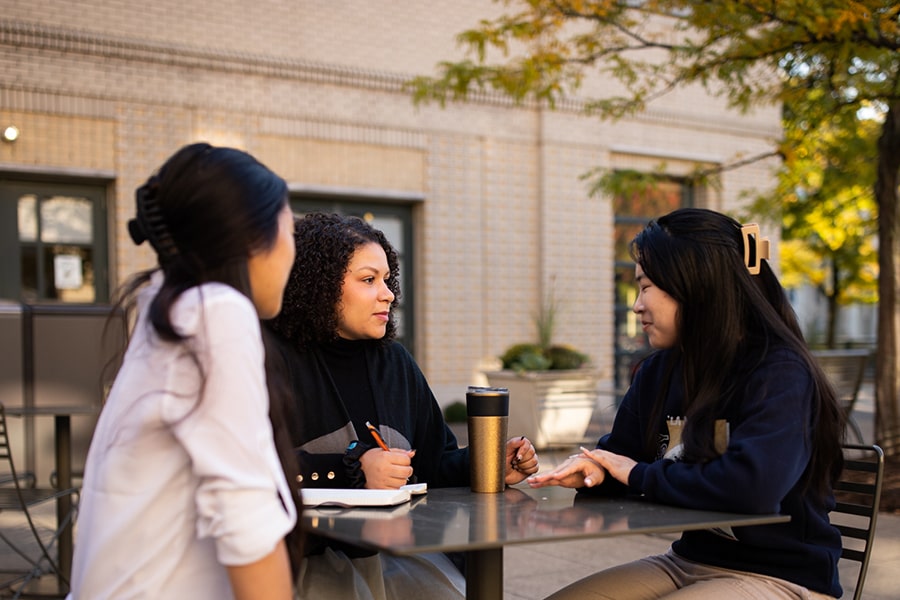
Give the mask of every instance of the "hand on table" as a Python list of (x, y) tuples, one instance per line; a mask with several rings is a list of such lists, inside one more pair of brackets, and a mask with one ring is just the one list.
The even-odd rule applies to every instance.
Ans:
[(583, 456), (595, 462), (614, 478), (627, 486), (629, 476), (631, 471), (638, 462), (626, 456), (613, 453), (605, 450), (595, 449), (590, 451), (585, 448), (581, 448)]
[(577, 454), (571, 456), (557, 467), (547, 472), (533, 475), (527, 478), (527, 482), (530, 487), (535, 488), (550, 486), (558, 486), (570, 488), (591, 487), (602, 482), (607, 474), (604, 468), (591, 458), (582, 454)]
[(397, 448), (391, 448), (388, 452), (378, 448), (372, 448), (364, 453), (360, 458), (360, 467), (365, 475), (366, 480), (365, 487), (369, 489), (397, 489), (406, 484), (413, 474), (413, 469), (411, 465), (411, 459), (415, 454), (415, 450), (408, 450)]
[(524, 436), (509, 439), (506, 444), (506, 461), (505, 484), (512, 485), (521, 482), (529, 475), (538, 472), (538, 459), (536, 451), (532, 443)]

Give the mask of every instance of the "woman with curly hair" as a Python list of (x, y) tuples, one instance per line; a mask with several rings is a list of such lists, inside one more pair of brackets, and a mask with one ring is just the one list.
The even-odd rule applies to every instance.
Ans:
[[(433, 487), (469, 485), (469, 449), (460, 449), (421, 370), (406, 349), (394, 340), (397, 327), (392, 315), (400, 293), (398, 255), (383, 234), (359, 218), (313, 212), (295, 223), (297, 256), (286, 287), (281, 314), (267, 324), (281, 339), (284, 358), (291, 370), (298, 415), (293, 431), (304, 487), (397, 488), (413, 480)], [(302, 598), (461, 598), (466, 585), (460, 573), (443, 554), (393, 558), (333, 541), (307, 540), (308, 554), (297, 583)], [(516, 437), (507, 443), (507, 484), (517, 483), (538, 469), (537, 457), (530, 440)], [(374, 424), (390, 450), (382, 450), (367, 428), (367, 422)]]
[(750, 598), (808, 600), (841, 597), (837, 564), (841, 553), (841, 535), (827, 517), (835, 502), (832, 486), (842, 467), (843, 416), (832, 388), (806, 346), (796, 318), (768, 261), (768, 244), (755, 224), (745, 225), (712, 210), (689, 208), (675, 211), (649, 223), (630, 243), (638, 291), (633, 308), (654, 351), (639, 367), (617, 413), (611, 432), (600, 438), (595, 449), (569, 459), (553, 471), (528, 478), (532, 487), (555, 485), (578, 488), (581, 495), (639, 494), (653, 501), (702, 510), (790, 515), (789, 523), (686, 532), (664, 553), (603, 571), (571, 584), (552, 596), (553, 600), (613, 598), (619, 600)]

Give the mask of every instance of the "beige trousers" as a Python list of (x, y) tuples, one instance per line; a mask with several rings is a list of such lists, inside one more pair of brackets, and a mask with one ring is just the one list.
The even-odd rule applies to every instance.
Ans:
[(669, 550), (668, 554), (649, 557), (602, 571), (573, 583), (550, 596), (547, 600), (723, 600), (835, 600), (830, 596), (814, 592), (785, 580), (747, 572), (724, 569), (686, 560)]

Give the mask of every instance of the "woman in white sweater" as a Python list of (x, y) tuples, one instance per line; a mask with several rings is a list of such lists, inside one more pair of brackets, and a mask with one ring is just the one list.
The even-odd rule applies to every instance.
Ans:
[(138, 275), (125, 287), (120, 303), (137, 310), (132, 338), (102, 412), (88, 454), (78, 523), (70, 599), (174, 598), (213, 599), (290, 598), (292, 578), (288, 547), (296, 535), (297, 493), (286, 479), (290, 457), (279, 455), (272, 427), (263, 340), (258, 319), (274, 317), (280, 310), (282, 293), (294, 257), (293, 226), (285, 182), (246, 152), (195, 143), (178, 151), (136, 193), (137, 216), (128, 225), (135, 243), (149, 242), (159, 258), (159, 267)]

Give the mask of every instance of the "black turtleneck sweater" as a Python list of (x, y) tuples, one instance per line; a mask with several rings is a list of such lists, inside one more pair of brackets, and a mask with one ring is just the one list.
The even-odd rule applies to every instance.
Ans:
[(416, 480), (432, 487), (465, 486), (469, 484), (468, 448), (460, 449), (454, 436), (445, 423), (439, 406), (423, 374), (408, 351), (396, 342), (385, 343), (380, 340), (338, 341), (298, 350), (279, 338), (281, 353), (290, 369), (293, 394), (297, 402), (296, 420), (291, 428), (292, 442), (297, 451), (304, 487), (351, 487), (353, 483), (342, 460), (347, 447), (354, 439), (369, 447), (376, 446), (365, 425), (367, 420), (377, 427), (389, 447), (417, 450), (412, 462)]
[(367, 341), (338, 339), (334, 343), (321, 345), (321, 356), (338, 396), (348, 413), (359, 440), (371, 446), (376, 443), (366, 427), (367, 420), (377, 427), (379, 423), (377, 418), (373, 391), (371, 386), (365, 354)]

